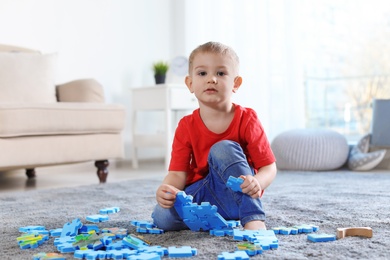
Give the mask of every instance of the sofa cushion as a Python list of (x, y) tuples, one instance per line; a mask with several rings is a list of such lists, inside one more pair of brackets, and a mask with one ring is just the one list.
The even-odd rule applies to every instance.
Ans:
[(33, 103), (52, 103), (57, 101), (56, 99), (55, 86), (56, 62), (57, 54), (23, 53), (0, 53), (0, 103), (24, 102)]
[(80, 134), (107, 133), (118, 133), (124, 128), (125, 112), (123, 106), (114, 104), (86, 103), (65, 103), (31, 104), (0, 104), (0, 138), (25, 136), (48, 135)]

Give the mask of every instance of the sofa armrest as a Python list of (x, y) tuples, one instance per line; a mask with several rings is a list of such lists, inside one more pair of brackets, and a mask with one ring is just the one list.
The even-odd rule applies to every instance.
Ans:
[(80, 79), (82, 80), (77, 80), (62, 84), (56, 86), (57, 100), (60, 102), (78, 102), (99, 103), (105, 103), (104, 97), (104, 93), (103, 88), (100, 83), (93, 79)]

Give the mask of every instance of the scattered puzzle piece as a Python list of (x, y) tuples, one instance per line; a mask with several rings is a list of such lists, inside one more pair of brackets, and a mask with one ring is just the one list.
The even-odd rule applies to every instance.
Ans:
[(47, 229), (43, 226), (24, 226), (26, 227), (21, 227), (19, 228), (19, 232), (28, 233), (34, 231), (43, 231)]
[(226, 185), (234, 191), (242, 192), (242, 190), (240, 186), (244, 181), (244, 179), (239, 177), (240, 178), (237, 178), (233, 176), (229, 176), (228, 180), (226, 184)]
[(257, 245), (249, 243), (241, 243), (236, 246), (236, 249), (241, 251), (245, 251), (249, 256), (253, 256), (258, 254), (262, 254), (262, 247), (259, 245)]
[(82, 227), (82, 224), (80, 220), (80, 219), (75, 218), (77, 219), (72, 220), (72, 221), (70, 224), (69, 222), (65, 224), (64, 225), (62, 229), (61, 236), (61, 237), (70, 236), (75, 236), (78, 234), (78, 230)]
[(189, 257), (197, 255), (197, 249), (193, 248), (189, 246), (183, 246), (178, 248), (176, 247), (168, 247), (168, 256), (171, 257)]
[(99, 213), (102, 214), (109, 214), (116, 213), (120, 211), (120, 208), (118, 207), (110, 207), (108, 208), (100, 209)]
[(218, 260), (249, 260), (249, 258), (248, 254), (244, 251), (236, 251), (232, 253), (230, 252), (222, 252), (222, 254), (218, 255)]
[(48, 260), (46, 259), (55, 260), (64, 260), (66, 259), (63, 254), (53, 253), (49, 253), (41, 252), (33, 255), (33, 260)]
[(337, 239), (341, 239), (346, 237), (349, 236), (357, 236), (370, 238), (373, 236), (373, 232), (371, 228), (369, 227), (351, 227), (347, 228), (337, 228)]
[(316, 242), (325, 242), (337, 240), (335, 235), (327, 234), (322, 233), (324, 234), (309, 234), (307, 238), (308, 238), (309, 241)]
[(105, 222), (109, 220), (109, 219), (108, 215), (102, 215), (99, 214), (95, 215), (91, 215), (86, 217), (86, 220), (90, 222), (96, 223), (101, 222)]

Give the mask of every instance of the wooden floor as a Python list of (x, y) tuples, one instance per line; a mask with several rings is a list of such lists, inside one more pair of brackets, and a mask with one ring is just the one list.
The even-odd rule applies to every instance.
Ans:
[[(68, 165), (36, 168), (36, 177), (29, 180), (25, 174), (25, 170), (18, 170), (10, 172), (0, 172), (0, 196), (9, 193), (27, 190), (48, 189), (66, 187), (70, 187), (100, 183), (96, 173), (96, 169), (93, 162), (87, 162), (89, 163), (84, 163)], [(126, 161), (110, 161), (109, 172), (107, 182), (117, 182), (125, 180), (145, 178), (158, 178), (162, 179), (166, 173), (163, 162), (161, 161), (151, 161), (139, 162), (139, 169), (133, 169), (130, 161)]]

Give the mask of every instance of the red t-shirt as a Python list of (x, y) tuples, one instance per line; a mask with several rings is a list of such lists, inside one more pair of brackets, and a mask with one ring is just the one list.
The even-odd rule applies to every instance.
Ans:
[(276, 161), (265, 133), (256, 113), (253, 109), (247, 108), (234, 104), (235, 108), (234, 117), (227, 130), (220, 134), (212, 133), (204, 124), (199, 113), (199, 109), (195, 110), (191, 115), (186, 116), (181, 119), (176, 130), (172, 147), (171, 159), (169, 169), (171, 171), (183, 171), (187, 172), (186, 186), (205, 177), (208, 172), (208, 162), (207, 162), (209, 151), (212, 145), (221, 140), (229, 140), (234, 141), (240, 144), (247, 158), (249, 164), (255, 169), (268, 165)]

